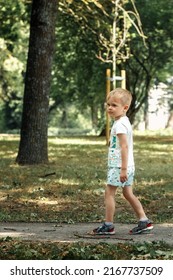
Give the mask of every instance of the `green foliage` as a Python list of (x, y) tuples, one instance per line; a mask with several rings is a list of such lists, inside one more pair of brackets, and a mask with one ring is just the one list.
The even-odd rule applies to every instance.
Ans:
[[(68, 108), (73, 104), (77, 113), (83, 114), (85, 118), (90, 118), (93, 128), (96, 132), (104, 127), (105, 121), (104, 114), (105, 86), (105, 69), (112, 67), (111, 59), (112, 45), (110, 47), (112, 29), (114, 1), (58, 1), (59, 5), (58, 18), (56, 28), (56, 45), (54, 61), (52, 72), (52, 80), (50, 100), (50, 127), (51, 121), (58, 110), (57, 124), (59, 128), (66, 127), (69, 122), (71, 127), (71, 114), (68, 115)], [(170, 75), (172, 67), (172, 2), (167, 0), (155, 1), (135, 1), (142, 23), (142, 27), (147, 38), (146, 43), (148, 48), (145, 48), (143, 42), (131, 21), (127, 20), (127, 24), (131, 26), (128, 32), (126, 44), (122, 50), (123, 52), (130, 49), (132, 55), (124, 64), (121, 59), (121, 64), (118, 63), (117, 75), (121, 69), (125, 69), (127, 74), (127, 87), (134, 93), (134, 102), (129, 112), (133, 121), (136, 113), (145, 102), (147, 98), (149, 90), (156, 78), (163, 82)], [(1, 116), (0, 125), (0, 131), (6, 131), (19, 128), (22, 109), (22, 99), (23, 93), (26, 62), (27, 58), (31, 1), (16, 0), (4, 1), (0, 0), (0, 18), (1, 22), (0, 39), (0, 112)], [(117, 26), (118, 44), (121, 40), (124, 26), (122, 13), (120, 11)], [(131, 1), (119, 1), (127, 11), (134, 11)], [(136, 21), (136, 16), (131, 12), (132, 20)], [(106, 57), (109, 63), (104, 63)], [(72, 123), (76, 126), (74, 117)], [(66, 120), (63, 119), (66, 114)]]
[[(68, 109), (63, 115), (60, 109), (53, 110), (50, 114), (49, 128), (48, 133), (53, 136), (60, 135), (64, 135), (62, 136), (69, 135), (85, 135), (90, 132), (92, 132), (92, 126), (90, 116), (90, 111), (86, 109), (85, 109), (82, 114), (79, 110), (77, 110), (75, 106), (69, 104)], [(61, 124), (61, 128), (60, 126), (59, 124)]]
[(127, 260), (131, 259), (136, 260), (173, 260), (173, 247), (163, 242), (141, 243), (130, 244), (126, 243), (111, 244), (103, 243), (92, 244), (79, 242), (80, 243), (65, 243), (35, 242), (25, 242), (13, 239), (8, 237), (0, 240), (1, 249), (0, 254), (0, 259), (9, 260)]
[(166, 79), (172, 75), (172, 68), (173, 46), (172, 42), (173, 38), (172, 26), (173, 10), (173, 4), (168, 0), (164, 1), (164, 0), (159, 1), (155, 0), (152, 1), (138, 0), (135, 2), (141, 18), (144, 33), (147, 37), (146, 42), (146, 46), (144, 46), (142, 41), (137, 38), (136, 36), (131, 38), (130, 45), (132, 56), (122, 67), (125, 67), (127, 72), (127, 86), (133, 94), (133, 103), (129, 111), (132, 121), (136, 113), (138, 112), (142, 105), (146, 104), (146, 111), (147, 109), (147, 101), (148, 95), (150, 88), (154, 85), (155, 81), (159, 79), (159, 81), (165, 83), (169, 86), (169, 85)]
[(22, 108), (23, 80), (24, 79), (23, 75), (24, 75), (27, 51), (28, 29), (28, 20), (26, 10), (27, 4), (24, 4), (23, 1), (18, 0), (10, 1), (3, 2), (5, 1), (0, 1), (0, 18), (1, 22), (0, 39), (0, 78), (1, 82), (0, 91), (0, 97), (1, 103), (0, 112), (2, 116), (0, 126), (0, 130), (19, 128)]
[[(75, 104), (76, 113), (81, 113), (87, 118), (87, 113), (90, 109), (89, 117), (92, 123), (93, 128), (97, 127), (101, 118), (103, 118), (103, 106), (105, 98), (105, 70), (106, 66), (101, 61), (97, 60), (95, 56), (98, 51), (98, 47), (95, 43), (95, 37), (89, 29), (83, 32), (82, 27), (78, 25), (70, 15), (66, 14), (60, 14), (56, 30), (58, 41), (54, 60), (51, 92), (50, 111), (50, 116), (56, 112), (56, 108), (61, 111), (62, 117), (58, 124), (59, 127), (67, 126), (66, 122), (70, 122), (70, 117), (68, 112), (72, 103)], [(67, 119), (63, 119), (65, 115)], [(67, 37), (68, 39), (68, 45), (67, 42)], [(58, 95), (57, 92), (57, 87), (58, 89)]]

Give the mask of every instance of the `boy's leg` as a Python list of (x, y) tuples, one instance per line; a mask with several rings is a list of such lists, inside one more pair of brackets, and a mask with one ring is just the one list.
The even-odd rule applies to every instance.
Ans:
[(130, 204), (134, 210), (136, 214), (140, 221), (142, 219), (147, 220), (147, 218), (142, 205), (138, 198), (134, 195), (132, 190), (132, 186), (126, 186), (124, 187), (123, 188), (123, 194), (126, 199)]
[(107, 185), (105, 191), (105, 220), (108, 224), (108, 222), (113, 223), (114, 216), (115, 212), (115, 195), (117, 188), (117, 187), (111, 185)]
[(131, 234), (139, 234), (143, 232), (146, 232), (154, 228), (151, 222), (147, 217), (145, 213), (142, 205), (138, 199), (133, 193), (132, 188), (131, 186), (125, 186), (123, 189), (123, 194), (124, 196), (128, 201), (134, 210), (136, 214), (139, 219), (138, 225), (131, 230), (130, 233)]
[(110, 235), (115, 233), (114, 224), (113, 226), (113, 221), (115, 210), (115, 194), (117, 187), (111, 186), (112, 185), (107, 185), (105, 191), (105, 223), (99, 227), (94, 229), (92, 232), (92, 234), (105, 234)]

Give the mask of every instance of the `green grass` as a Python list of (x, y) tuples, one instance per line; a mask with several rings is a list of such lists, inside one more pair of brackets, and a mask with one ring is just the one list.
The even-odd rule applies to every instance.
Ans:
[[(0, 221), (51, 222), (63, 222), (67, 223), (84, 222), (100, 222), (104, 220), (104, 188), (106, 176), (107, 156), (107, 150), (105, 138), (95, 137), (71, 137), (67, 138), (49, 137), (49, 164), (36, 166), (19, 166), (14, 162), (17, 155), (19, 141), (19, 137), (10, 135), (0, 135), (0, 142), (1, 147), (0, 156)], [(136, 174), (134, 184), (134, 191), (141, 201), (144, 207), (148, 217), (156, 223), (173, 222), (173, 194), (172, 190), (173, 174), (173, 137), (169, 135), (142, 135), (136, 133), (134, 137), (134, 150), (136, 166)], [(129, 244), (123, 244), (119, 243), (115, 246), (99, 243), (94, 245), (81, 243), (71, 244), (33, 243), (8, 238), (0, 240), (1, 248), (0, 259), (109, 259), (166, 259), (173, 258), (172, 255), (173, 248), (163, 243)], [(117, 195), (116, 202), (117, 208), (116, 213), (115, 222), (127, 223), (136, 222), (136, 218), (132, 210), (121, 194), (121, 190), (119, 190)]]
[[(107, 148), (105, 144), (105, 139), (99, 137), (63, 138), (49, 137), (49, 164), (36, 166), (18, 166), (15, 162), (19, 141), (19, 137), (5, 136), (1, 136), (0, 140), (1, 144), (0, 175), (0, 200), (1, 202), (0, 221), (36, 221), (65, 222), (69, 223), (76, 222), (96, 222), (104, 220), (104, 207), (103, 196), (106, 176), (107, 154)], [(134, 150), (136, 166), (136, 173), (134, 185), (134, 191), (143, 204), (148, 216), (156, 223), (169, 222), (173, 222), (172, 212), (173, 210), (173, 195), (172, 190), (173, 172), (173, 147), (172, 142), (173, 138), (169, 136), (147, 136), (135, 135), (134, 140)], [(117, 215), (115, 220), (118, 222), (135, 222), (136, 218), (127, 202), (122, 197), (120, 189), (117, 196)]]

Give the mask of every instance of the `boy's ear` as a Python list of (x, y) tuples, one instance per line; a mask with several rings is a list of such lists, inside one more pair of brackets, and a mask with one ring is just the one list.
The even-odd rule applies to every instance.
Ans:
[(124, 107), (124, 111), (127, 111), (129, 109), (129, 105), (126, 104)]

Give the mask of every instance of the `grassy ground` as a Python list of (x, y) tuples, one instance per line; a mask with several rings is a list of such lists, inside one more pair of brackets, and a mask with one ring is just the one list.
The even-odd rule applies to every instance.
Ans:
[[(1, 157), (0, 162), (0, 221), (57, 222), (64, 222), (68, 223), (81, 222), (96, 222), (104, 220), (104, 208), (103, 197), (106, 174), (107, 154), (107, 148), (105, 144), (105, 139), (99, 137), (63, 138), (49, 137), (49, 164), (38, 166), (18, 166), (15, 162), (18, 149), (19, 140), (18, 136), (7, 135), (0, 135), (0, 141), (1, 149), (0, 153)], [(173, 194), (172, 190), (173, 172), (173, 137), (169, 135), (160, 136), (158, 135), (140, 135), (135, 134), (134, 141), (134, 148), (136, 167), (136, 175), (134, 185), (134, 191), (140, 199), (143, 204), (147, 214), (155, 223), (169, 222), (173, 223)], [(128, 204), (122, 197), (120, 189), (117, 198), (117, 208), (115, 221), (125, 223), (136, 222), (136, 218)]]

